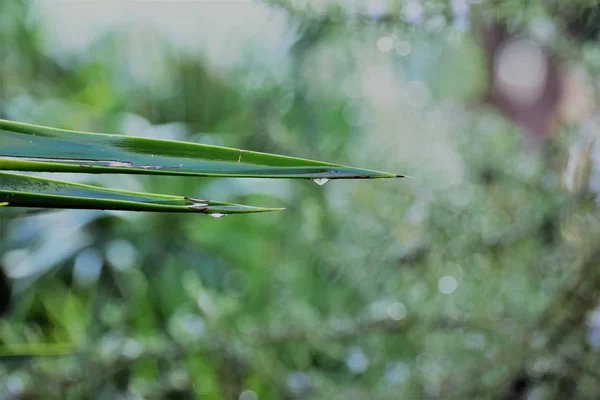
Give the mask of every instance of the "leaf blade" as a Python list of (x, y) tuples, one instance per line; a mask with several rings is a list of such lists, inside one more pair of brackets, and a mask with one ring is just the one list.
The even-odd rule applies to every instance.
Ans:
[(287, 178), (308, 179), (348, 179), (405, 177), (402, 175), (350, 167), (337, 164), (238, 149), (194, 143), (109, 134), (88, 133), (51, 128), (0, 119), (0, 131), (2, 135), (2, 146), (0, 150), (0, 170), (63, 172), (183, 175), (217, 177)]
[(182, 212), (212, 214), (230, 214), (268, 212), (282, 210), (278, 208), (263, 208), (223, 202), (195, 199), (190, 197), (154, 194), (111, 189), (13, 173), (0, 172), (0, 202), (8, 204), (3, 207), (69, 208), (74, 209), (90, 209), (136, 211), (173, 212)]

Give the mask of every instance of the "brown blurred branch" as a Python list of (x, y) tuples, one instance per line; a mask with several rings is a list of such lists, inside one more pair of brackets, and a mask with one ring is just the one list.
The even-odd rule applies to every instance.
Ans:
[(362, 24), (372, 24), (377, 23), (395, 25), (400, 25), (411, 26), (407, 22), (400, 17), (400, 9), (389, 10), (381, 15), (373, 16), (363, 13), (355, 13), (351, 14), (344, 12), (343, 7), (339, 5), (331, 6), (326, 13), (318, 14), (296, 8), (288, 1), (282, 0), (266, 0), (265, 3), (276, 8), (286, 11), (290, 17), (302, 19), (304, 21), (311, 22), (324, 25), (346, 23), (350, 22)]
[[(537, 377), (532, 376), (524, 370), (519, 370), (504, 388), (502, 398), (508, 400), (524, 399), (528, 392), (541, 381), (552, 381), (556, 383), (555, 398), (572, 398), (576, 393), (578, 375), (583, 372), (590, 374), (593, 372), (584, 368), (585, 357), (581, 357), (574, 359), (560, 354), (562, 345), (570, 338), (573, 332), (580, 331), (585, 328), (585, 319), (588, 313), (598, 306), (597, 297), (600, 292), (600, 249), (594, 249), (585, 259), (577, 272), (578, 276), (574, 283), (565, 288), (548, 307), (530, 331), (549, 332), (550, 336), (544, 347), (545, 352), (553, 355), (569, 368), (565, 371), (553, 371)], [(562, 310), (558, 316), (556, 310)], [(598, 379), (597, 375), (593, 374), (594, 378)], [(581, 347), (586, 346), (582, 342)]]
[(464, 329), (485, 330), (489, 333), (493, 333), (497, 331), (496, 326), (498, 322), (489, 319), (483, 320), (467, 320), (463, 321), (446, 318), (439, 318), (428, 321), (417, 317), (408, 317), (401, 320), (385, 319), (377, 319), (365, 321), (355, 321), (351, 324), (342, 328), (331, 328), (322, 332), (315, 330), (292, 330), (285, 332), (275, 334), (265, 333), (258, 334), (254, 339), (247, 340), (259, 346), (272, 345), (276, 345), (289, 342), (308, 341), (314, 338), (320, 338), (330, 340), (346, 340), (360, 337), (370, 334), (390, 334), (406, 332), (414, 328), (419, 328), (433, 330), (441, 330)]

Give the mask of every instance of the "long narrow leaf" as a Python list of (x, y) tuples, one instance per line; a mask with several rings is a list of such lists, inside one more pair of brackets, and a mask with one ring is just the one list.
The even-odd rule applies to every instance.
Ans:
[(350, 167), (310, 160), (230, 148), (183, 142), (144, 138), (120, 135), (85, 133), (51, 128), (4, 120), (0, 120), (0, 170), (97, 173), (124, 173), (229, 177), (282, 178), (329, 179), (385, 178), (404, 177), (401, 175)]
[(73, 346), (66, 344), (36, 344), (31, 343), (27, 344), (21, 344), (17, 345), (13, 344), (0, 347), (0, 363), (21, 363), (44, 357), (42, 358), (74, 356), (77, 354)]
[(141, 193), (101, 188), (88, 185), (78, 184), (43, 178), (4, 172), (0, 172), (0, 203), (9, 203), (3, 207), (71, 208), (76, 209), (100, 209), (138, 211), (173, 212), (186, 212), (210, 214), (218, 216), (223, 214), (263, 212), (281, 210), (276, 208), (261, 208), (229, 203), (202, 200), (177, 196)]

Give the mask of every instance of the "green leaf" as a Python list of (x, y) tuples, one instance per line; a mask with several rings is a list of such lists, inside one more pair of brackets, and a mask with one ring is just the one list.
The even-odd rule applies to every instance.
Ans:
[(187, 197), (142, 193), (102, 188), (92, 186), (5, 172), (0, 172), (0, 202), (9, 204), (3, 207), (69, 208), (76, 209), (102, 209), (136, 211), (175, 212), (185, 212), (211, 214), (215, 215), (241, 213), (252, 213), (282, 210), (277, 208), (261, 208), (229, 203), (195, 199)]
[(401, 175), (356, 168), (304, 159), (209, 145), (117, 135), (85, 133), (51, 128), (4, 120), (0, 120), (0, 131), (2, 143), (0, 150), (0, 170), (96, 173), (114, 173), (180, 175), (227, 177), (330, 179), (387, 178), (404, 177)]
[(46, 357), (63, 357), (76, 355), (74, 347), (68, 344), (38, 344), (30, 343), (28, 344), (13, 344), (0, 347), (0, 363), (20, 363), (29, 361), (35, 358)]

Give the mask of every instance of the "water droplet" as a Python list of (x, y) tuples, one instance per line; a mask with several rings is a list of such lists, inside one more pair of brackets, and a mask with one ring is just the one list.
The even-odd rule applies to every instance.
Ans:
[(390, 52), (393, 48), (394, 50), (394, 38), (391, 36), (384, 36), (380, 38), (379, 38), (377, 42), (377, 48), (382, 52)]
[(514, 39), (502, 45), (499, 49), (495, 62), (495, 67), (494, 86), (499, 92), (503, 96), (514, 103), (517, 107), (521, 108), (530, 106), (539, 100), (545, 88), (544, 84), (548, 73), (548, 58), (544, 52), (537, 44), (530, 40)]
[(15, 374), (10, 374), (4, 381), (4, 385), (7, 389), (10, 394), (20, 395), (24, 391), (25, 387), (25, 382), (22, 377)]
[(369, 360), (364, 352), (359, 346), (353, 346), (348, 349), (348, 352), (345, 360), (347, 368), (354, 374), (360, 374), (364, 372), (368, 369), (369, 365)]
[(293, 372), (288, 375), (287, 379), (287, 383), (291, 390), (296, 393), (300, 393), (305, 392), (310, 389), (310, 380), (309, 376), (302, 372)]
[(444, 294), (448, 295), (453, 293), (457, 288), (458, 284), (456, 280), (453, 276), (444, 276), (439, 279), (438, 286), (439, 291)]
[(206, 203), (197, 203), (195, 204), (194, 204), (187, 206), (190, 209), (200, 209), (200, 210), (204, 209), (209, 205)]
[(552, 363), (552, 361), (550, 358), (541, 356), (543, 357), (538, 357), (534, 363), (533, 367), (536, 372), (540, 374), (543, 374), (548, 371)]
[(422, 21), (423, 13), (423, 8), (421, 4), (420, 0), (409, 0), (404, 3), (403, 12), (405, 20), (410, 24), (415, 25)]
[(318, 178), (314, 179), (311, 179), (313, 182), (320, 186), (322, 186), (329, 182), (329, 179), (325, 178)]
[(403, 382), (411, 376), (410, 367), (406, 363), (402, 362), (390, 362), (385, 366), (384, 373), (384, 380), (389, 384), (395, 384)]
[(253, 391), (249, 390), (244, 390), (239, 396), (238, 400), (258, 400), (259, 398), (257, 394)]
[(377, 19), (381, 18), (386, 14), (387, 10), (387, 5), (385, 0), (370, 0), (367, 5), (367, 14), (370, 18)]
[(95, 284), (99, 278), (102, 268), (103, 261), (102, 256), (96, 249), (87, 249), (80, 253), (79, 253), (75, 259), (73, 269), (73, 280), (76, 285), (84, 288), (89, 287)]
[(122, 349), (122, 354), (126, 357), (130, 359), (135, 359), (139, 357), (144, 351), (144, 345), (139, 341), (132, 338), (128, 338), (124, 343)]
[(182, 343), (191, 343), (198, 339), (204, 332), (206, 328), (206, 324), (204, 318), (196, 313), (188, 312), (183, 309), (179, 310), (169, 319), (167, 327), (168, 331), (175, 340)]
[(178, 390), (184, 390), (189, 384), (189, 377), (188, 373), (184, 370), (174, 370), (169, 375), (168, 380), (172, 387)]
[(395, 48), (396, 53), (401, 56), (406, 56), (411, 53), (412, 47), (410, 43), (411, 42), (401, 40), (396, 43)]
[(407, 311), (407, 310), (404, 304), (400, 302), (393, 302), (388, 305), (387, 306), (387, 313), (388, 317), (396, 321), (402, 320), (402, 319), (406, 317)]
[(114, 239), (108, 245), (106, 251), (106, 258), (113, 267), (120, 271), (124, 271), (135, 266), (139, 255), (137, 250), (131, 242), (121, 239)]
[(211, 213), (208, 215), (214, 218), (220, 218), (225, 216), (225, 214), (221, 213)]

